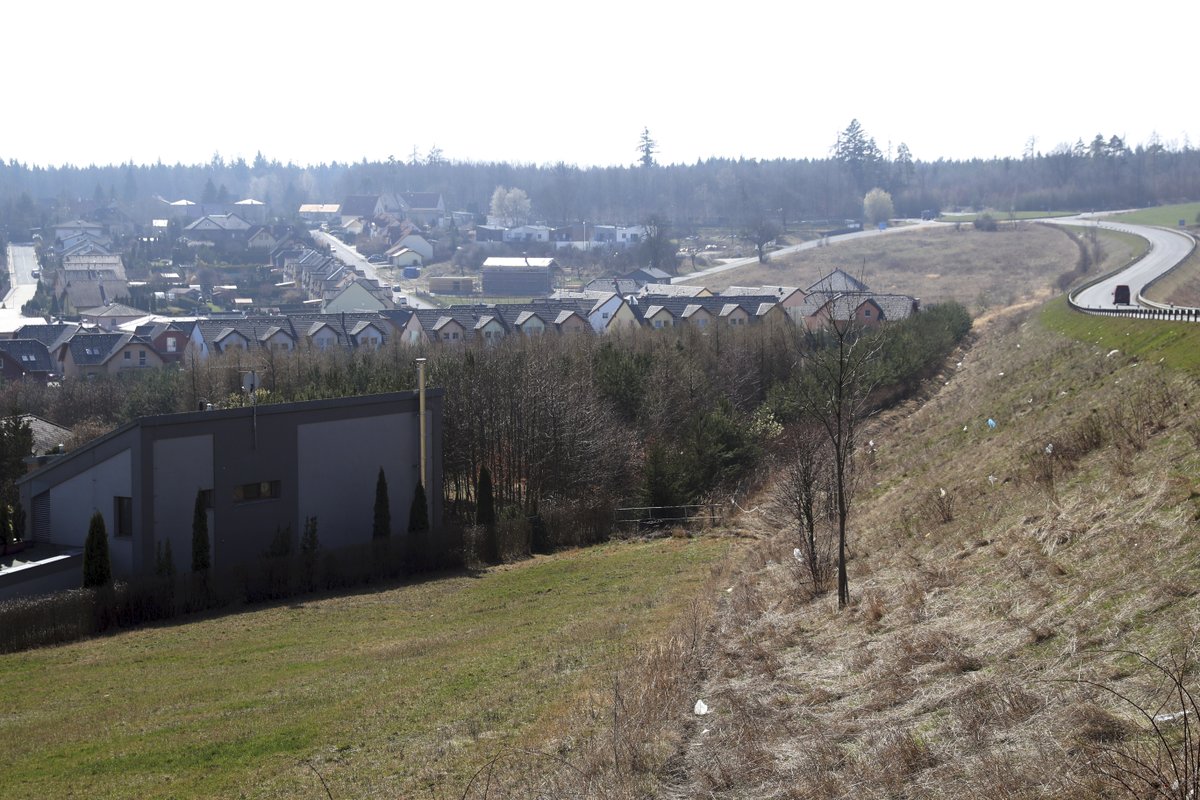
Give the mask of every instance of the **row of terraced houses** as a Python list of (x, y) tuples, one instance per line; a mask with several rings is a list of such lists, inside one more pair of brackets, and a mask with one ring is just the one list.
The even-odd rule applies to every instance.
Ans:
[(716, 295), (704, 288), (648, 283), (636, 294), (622, 294), (620, 285), (565, 292), (521, 303), (457, 305), (432, 309), (397, 308), (366, 312), (289, 314), (179, 319), (149, 316), (130, 320), (110, 332), (78, 323), (26, 325), (0, 341), (0, 371), (7, 380), (25, 377), (48, 380), (61, 376), (85, 376), (155, 367), (232, 352), (379, 348), (391, 340), (407, 344), (436, 343), (453, 346), (474, 342), (488, 344), (516, 335), (617, 335), (645, 328), (657, 330), (687, 326), (700, 330), (766, 324), (790, 324), (809, 329), (852, 322), (869, 327), (908, 317), (919, 309), (919, 302), (910, 296), (872, 293), (866, 285), (839, 269), (807, 288), (779, 286), (731, 287)]

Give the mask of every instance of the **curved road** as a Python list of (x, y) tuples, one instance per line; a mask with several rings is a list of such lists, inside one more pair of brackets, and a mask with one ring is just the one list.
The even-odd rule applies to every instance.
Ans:
[[(1072, 296), (1075, 304), (1083, 308), (1101, 310), (1128, 309), (1138, 305), (1141, 293), (1147, 284), (1179, 263), (1189, 255), (1195, 246), (1195, 242), (1189, 235), (1165, 228), (1102, 221), (1086, 220), (1079, 217), (1067, 217), (1041, 220), (1053, 224), (1063, 224), (1077, 226), (1093, 226), (1139, 236), (1150, 241), (1150, 250), (1139, 260), (1127, 268), (1079, 291)], [(1116, 285), (1126, 285), (1130, 287), (1131, 303), (1127, 305), (1117, 305), (1113, 302)]]
[[(1085, 227), (1092, 226), (1139, 236), (1150, 241), (1150, 249), (1142, 258), (1125, 269), (1081, 290), (1072, 296), (1075, 304), (1084, 308), (1099, 310), (1131, 309), (1141, 302), (1140, 296), (1146, 285), (1178, 264), (1190, 254), (1196, 245), (1195, 241), (1190, 235), (1166, 228), (1129, 224), (1093, 219), (1102, 214), (1106, 216), (1115, 212), (1098, 212), (1065, 217), (1042, 218), (1037, 222)], [(934, 221), (907, 220), (912, 224), (882, 230), (868, 230), (826, 238), (825, 243), (832, 244), (864, 237), (907, 232), (930, 226), (950, 224)], [(671, 283), (687, 283), (718, 273), (757, 263), (757, 256), (732, 260), (700, 271), (674, 278)], [(821, 246), (823, 240), (814, 240), (773, 251), (772, 255), (784, 255)], [(1131, 304), (1118, 306), (1113, 301), (1114, 287), (1122, 284), (1130, 286)]]
[[(768, 255), (768, 261), (777, 256), (784, 256), (800, 251), (817, 248), (822, 246), (861, 238), (900, 233), (943, 224), (936, 221), (915, 220), (905, 220), (906, 225), (882, 229), (870, 229), (813, 240), (771, 251)], [(749, 265), (758, 263), (757, 255), (749, 257), (740, 258), (727, 261), (712, 267), (672, 278), (671, 283), (688, 283), (711, 275)]]

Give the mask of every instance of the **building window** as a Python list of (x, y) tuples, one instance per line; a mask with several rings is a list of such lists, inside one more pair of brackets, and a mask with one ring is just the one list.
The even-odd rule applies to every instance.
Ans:
[(234, 503), (242, 503), (279, 498), (281, 490), (281, 481), (276, 480), (248, 483), (235, 487), (233, 497)]
[(177, 350), (177, 341), (175, 337), (171, 337), (166, 339), (166, 348), (169, 353), (175, 353)]
[(132, 355), (131, 351), (125, 351), (123, 355), (125, 361), (131, 361), (132, 359)]
[(864, 309), (864, 314), (867, 318), (871, 316), (871, 310), (869, 309)]
[(132, 537), (133, 529), (132, 519), (133, 513), (132, 497), (114, 496), (114, 537)]
[(147, 365), (147, 352), (144, 350), (139, 350), (139, 366), (143, 367)]

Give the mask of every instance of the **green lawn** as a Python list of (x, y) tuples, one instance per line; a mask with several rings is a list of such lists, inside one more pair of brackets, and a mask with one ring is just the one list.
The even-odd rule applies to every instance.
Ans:
[(329, 783), (334, 797), (458, 796), (467, 776), (505, 743), (538, 743), (552, 720), (623, 655), (663, 632), (729, 550), (728, 540), (705, 538), (611, 544), (542, 558), (471, 577), (453, 577), (140, 630), (65, 646), (0, 656), (4, 685), (0, 732), (8, 756), (0, 777), (0, 798), (89, 797), (325, 797), (311, 762)]
[(1176, 228), (1180, 219), (1185, 220), (1187, 225), (1197, 224), (1200, 213), (1200, 201), (1191, 203), (1177, 204), (1144, 209), (1123, 214), (1115, 214), (1106, 218), (1112, 221), (1125, 223), (1155, 225)]
[(1104, 350), (1116, 349), (1151, 363), (1162, 361), (1169, 366), (1200, 377), (1200, 324), (1188, 322), (1173, 322), (1130, 319), (1089, 315), (1071, 310), (1062, 296), (1046, 304), (1041, 318), (1046, 326), (1077, 340), (1093, 344)]

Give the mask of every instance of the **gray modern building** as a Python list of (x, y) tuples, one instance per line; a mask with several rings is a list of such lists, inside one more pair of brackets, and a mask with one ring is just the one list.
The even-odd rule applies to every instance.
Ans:
[[(202, 492), (208, 511), (212, 566), (218, 569), (249, 563), (263, 556), (280, 530), (288, 530), (295, 546), (307, 517), (316, 517), (322, 549), (370, 542), (378, 471), (383, 468), (387, 480), (393, 536), (403, 535), (420, 471), (419, 398), (415, 391), (367, 396), (146, 417), (130, 423), (69, 454), (56, 458), (18, 481), (27, 521), (26, 538), (36, 543), (71, 549), (83, 547), (92, 514), (99, 510), (107, 525), (114, 577), (121, 579), (154, 573), (158, 543), (169, 541), (178, 572), (190, 570), (192, 521), (197, 494)], [(437, 531), (442, 519), (442, 390), (426, 392), (427, 493), (431, 528)]]

